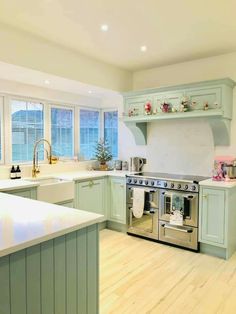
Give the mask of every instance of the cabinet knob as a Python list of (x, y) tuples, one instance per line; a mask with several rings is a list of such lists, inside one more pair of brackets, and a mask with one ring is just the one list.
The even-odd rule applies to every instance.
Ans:
[(124, 185), (122, 184), (119, 185), (121, 186), (119, 187), (124, 188)]
[(203, 198), (207, 198), (208, 197), (207, 193), (206, 195), (203, 195)]

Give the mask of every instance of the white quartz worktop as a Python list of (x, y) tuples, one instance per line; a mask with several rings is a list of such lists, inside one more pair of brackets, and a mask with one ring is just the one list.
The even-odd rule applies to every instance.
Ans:
[(78, 210), (29, 199), (24, 198), (2, 193), (0, 193), (0, 257), (20, 250), (57, 237), (74, 231), (99, 222), (103, 221), (103, 217), (104, 216), (84, 211)]
[(36, 187), (40, 184), (37, 182), (33, 182), (25, 181), (21, 179), (16, 179), (14, 180), (8, 179), (4, 180), (0, 180), (0, 192), (8, 191), (12, 190), (28, 188), (36, 186)]
[(200, 186), (216, 187), (221, 188), (232, 188), (236, 187), (236, 182), (234, 181), (214, 181), (211, 179), (207, 179), (199, 182)]
[(113, 176), (120, 177), (124, 177), (131, 173), (128, 171), (117, 171), (114, 170), (110, 171), (87, 171), (69, 172), (57, 174), (55, 174), (52, 176), (59, 178), (67, 180), (72, 180), (76, 181), (77, 180), (90, 179), (102, 177)]

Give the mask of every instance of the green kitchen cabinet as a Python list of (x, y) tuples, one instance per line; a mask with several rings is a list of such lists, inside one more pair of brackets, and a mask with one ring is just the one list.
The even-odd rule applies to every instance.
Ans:
[(226, 220), (225, 213), (225, 190), (212, 189), (208, 188), (203, 188), (202, 193), (202, 197), (201, 226), (201, 240), (207, 242), (217, 245), (221, 246), (225, 244), (225, 218)]
[(10, 194), (17, 196), (24, 197), (24, 198), (35, 199), (36, 201), (37, 197), (37, 188), (35, 187), (32, 188), (18, 189), (7, 191), (4, 192)]
[(200, 250), (201, 252), (217, 256), (227, 259), (236, 251), (236, 187), (228, 188), (224, 188), (219, 183), (219, 187), (210, 185), (208, 186), (200, 186), (199, 203), (199, 234)]
[(108, 219), (111, 221), (119, 223), (126, 224), (126, 182), (125, 178), (114, 177), (110, 177), (112, 178), (109, 178), (109, 199), (110, 197), (109, 204), (109, 215)]
[(1, 257), (0, 258), (0, 314), (6, 314), (95, 314), (99, 314), (99, 237), (97, 224), (92, 225), (40, 243)]
[(91, 179), (89, 180), (76, 182), (76, 191), (75, 208), (103, 215), (105, 216), (104, 220), (106, 220), (107, 216), (107, 206), (105, 188), (106, 190), (106, 179), (100, 178), (98, 179)]

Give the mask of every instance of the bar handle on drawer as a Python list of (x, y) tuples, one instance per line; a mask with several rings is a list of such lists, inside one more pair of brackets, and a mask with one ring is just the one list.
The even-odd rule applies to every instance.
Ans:
[(178, 231), (186, 233), (191, 233), (194, 231), (191, 229), (184, 229), (175, 227), (170, 225), (164, 224), (162, 224), (162, 228), (163, 227), (167, 229), (170, 229), (176, 231)]

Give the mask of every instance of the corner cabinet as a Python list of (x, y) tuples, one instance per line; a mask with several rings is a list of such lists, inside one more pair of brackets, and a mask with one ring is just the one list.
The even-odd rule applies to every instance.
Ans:
[(126, 224), (126, 178), (111, 177), (107, 180), (109, 180), (109, 199), (110, 197), (109, 204), (109, 214), (108, 219), (111, 221), (123, 224)]
[(236, 249), (236, 188), (220, 188), (208, 186), (200, 186), (199, 221), (199, 232), (200, 250), (205, 253), (218, 256), (227, 259), (233, 254)]
[(75, 197), (75, 208), (103, 215), (105, 216), (104, 220), (106, 220), (107, 216), (107, 210), (105, 194), (105, 184), (106, 182), (104, 178), (101, 178), (97, 179), (91, 179), (84, 181), (77, 181), (75, 185), (76, 186)]
[[(182, 85), (137, 91), (128, 92), (123, 94), (124, 100), (124, 116), (123, 121), (133, 134), (137, 145), (146, 145), (147, 141), (147, 122), (156, 122), (160, 120), (174, 120), (196, 118), (203, 118), (207, 119), (212, 130), (214, 145), (230, 145), (230, 122), (232, 118), (233, 90), (235, 82), (228, 78), (224, 79), (200, 82)], [(160, 108), (163, 102), (168, 103), (175, 112), (163, 113)], [(152, 107), (152, 114), (148, 115), (145, 114), (144, 107), (148, 101)], [(183, 99), (188, 102), (188, 111), (181, 113), (181, 103)], [(204, 110), (207, 106), (208, 110)]]

